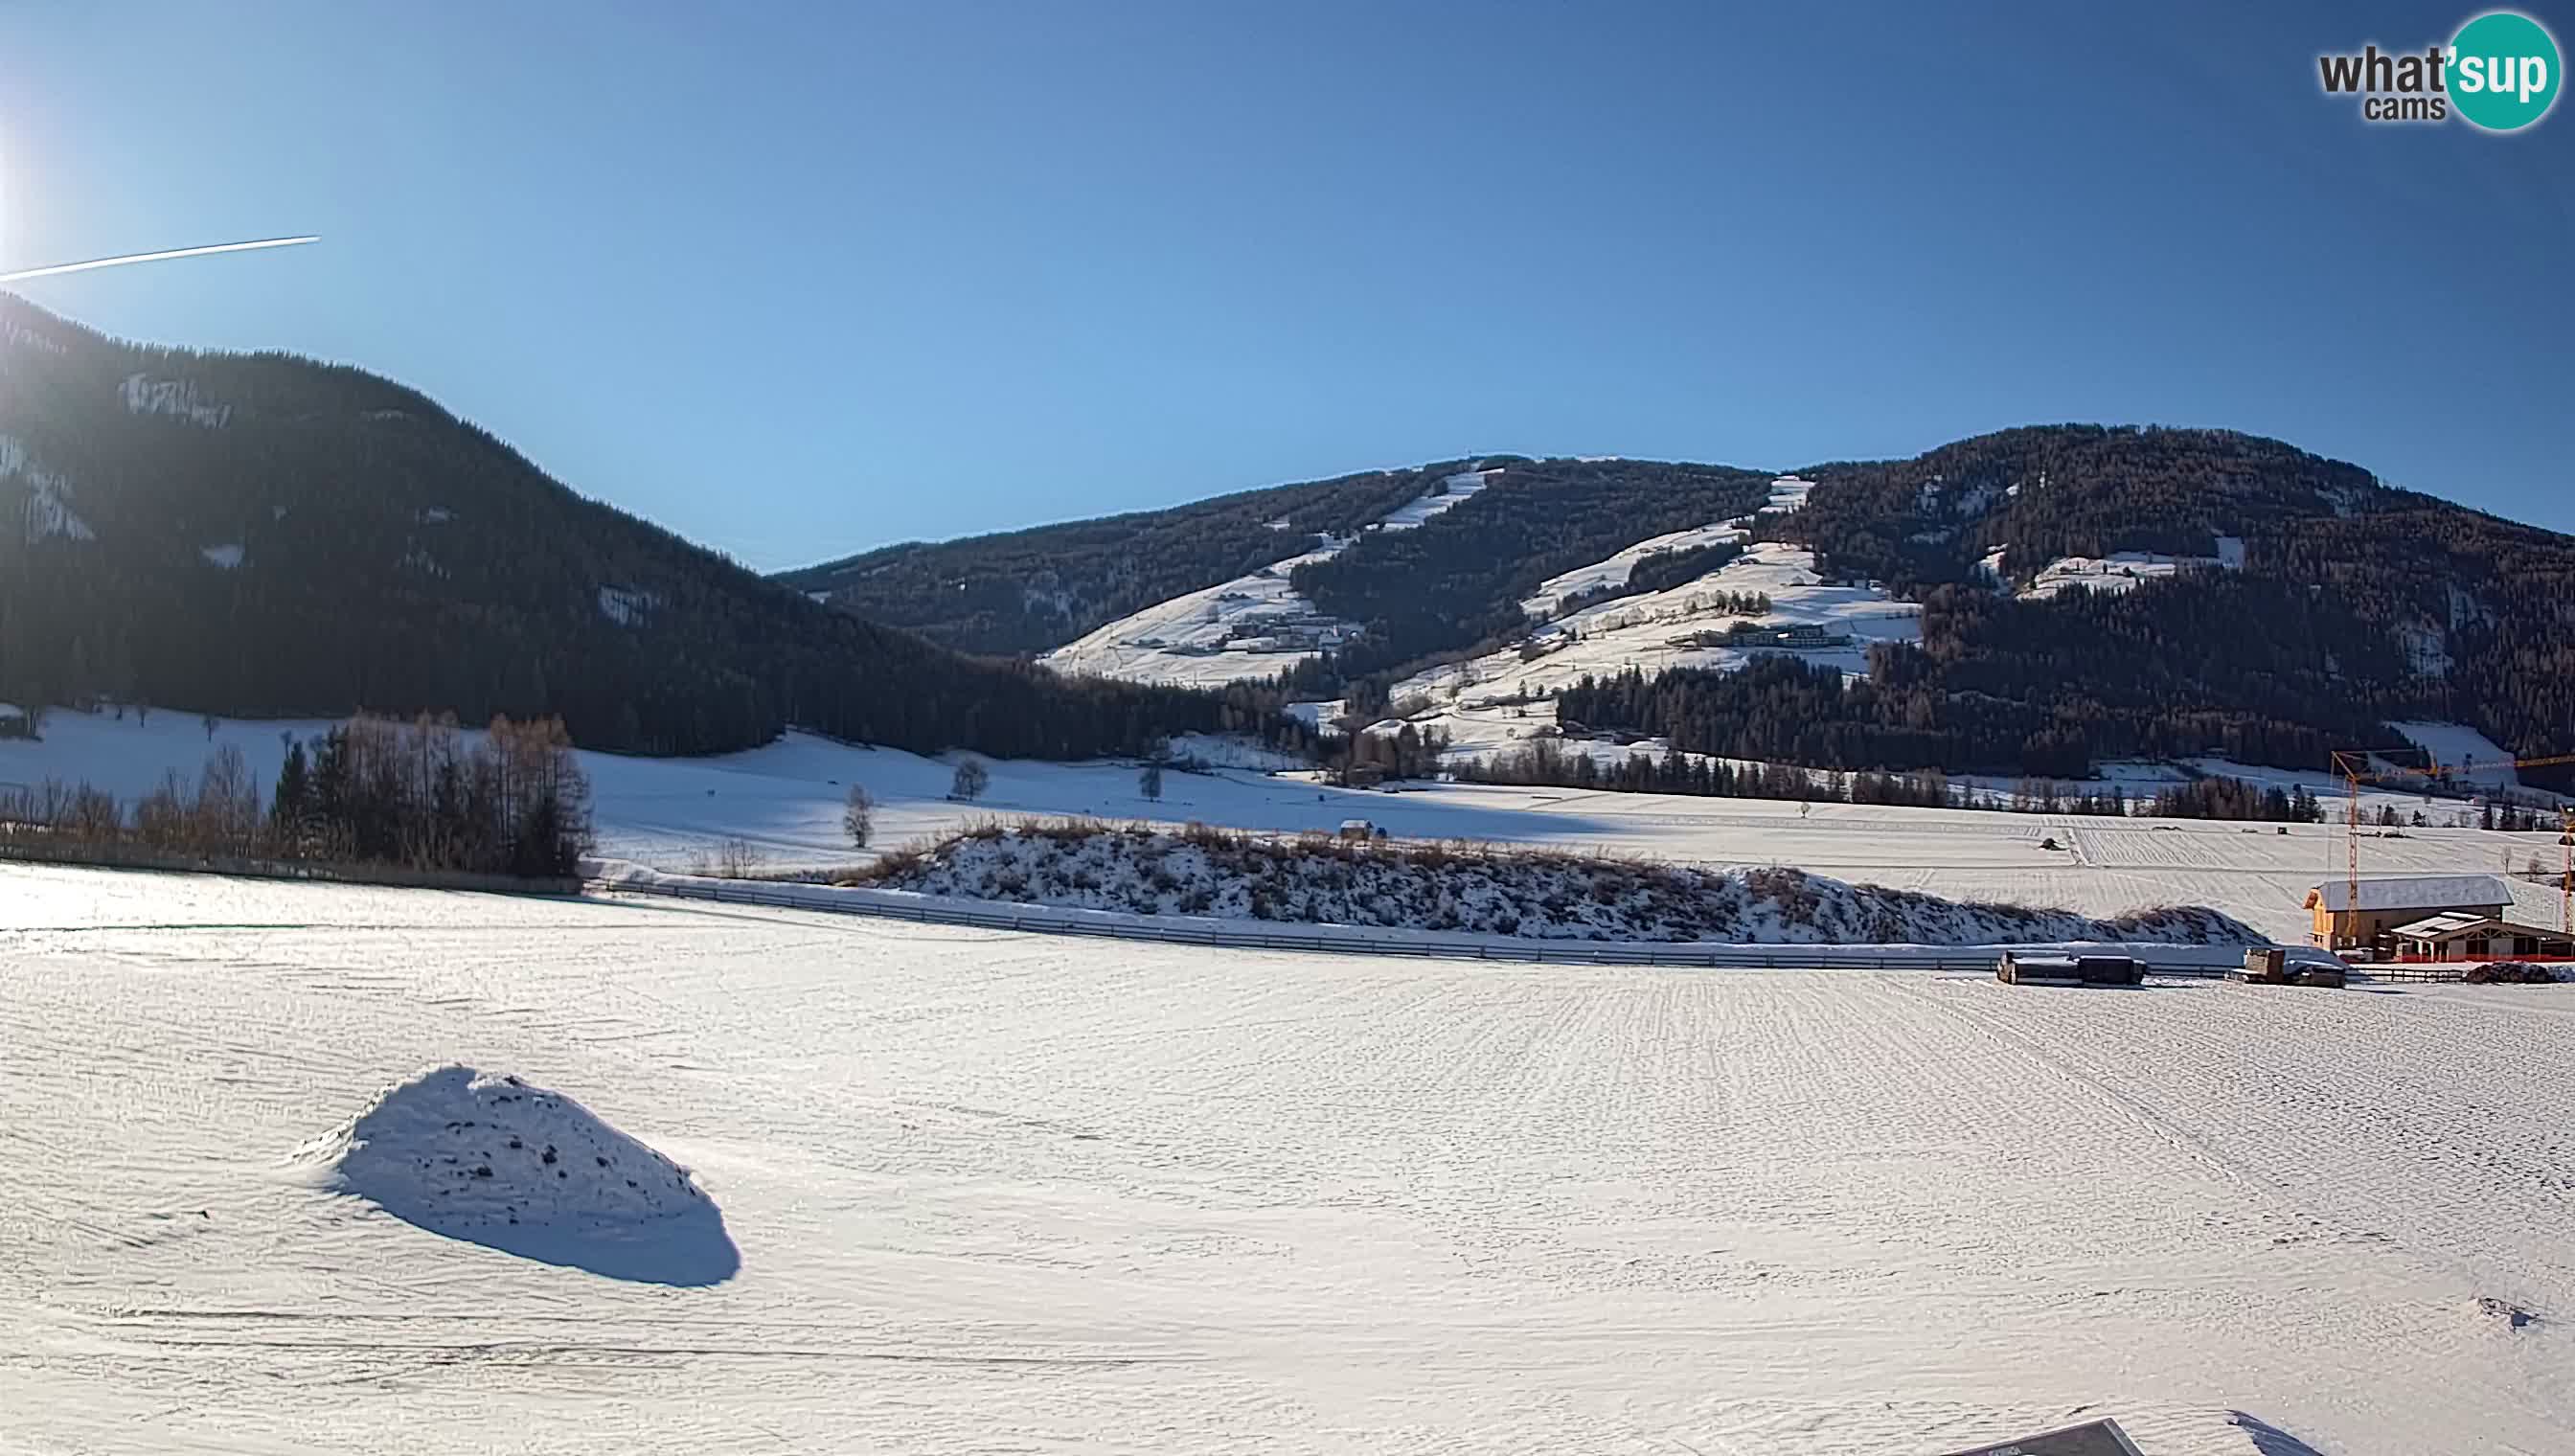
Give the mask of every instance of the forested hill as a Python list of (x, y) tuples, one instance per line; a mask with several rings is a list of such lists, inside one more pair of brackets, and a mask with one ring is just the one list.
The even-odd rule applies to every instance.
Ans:
[[(1288, 694), (1381, 712), (1401, 678), (1432, 659), (1469, 657), (1532, 631), (1517, 603), (1541, 581), (1663, 534), (1722, 520), (1747, 520), (1754, 536), (1811, 548), (1817, 574), (1923, 604), (1921, 647), (1881, 649), (1868, 693), (1828, 693), (1788, 660), (1756, 673), (1700, 672), (1605, 686), (1566, 714), (1595, 728), (1635, 728), (1713, 752), (1848, 767), (2075, 773), (2104, 757), (2217, 749), (2249, 761), (2319, 769), (2330, 747), (2395, 742), (2390, 723), (2417, 719), (2467, 723), (2519, 754), (2575, 752), (2575, 539), (2386, 486), (2364, 469), (2238, 432), (2078, 425), (2019, 429), (1963, 440), (1909, 459), (1806, 466), (1802, 506), (1764, 511), (1770, 473), (1639, 461), (1486, 457), (1220, 498), (1195, 507), (875, 553), (784, 579), (955, 643), (1022, 654), (1050, 650), (1125, 614), (1304, 552), (1318, 532), (1348, 538), (1344, 550), (1288, 574), (1313, 609), (1358, 627), (1357, 637), (1288, 671)], [(1367, 532), (1363, 524), (1465, 468), (1486, 471), (1485, 489), (1412, 530)], [(1682, 585), (1655, 570), (1694, 558), (1650, 558), (1626, 584)], [(2123, 552), (2163, 558), (2131, 574)]]
[[(1808, 732), (1846, 731), (1843, 754), (1907, 756), (1892, 745), (1912, 734), (1953, 729), (1950, 756), (1991, 759), (1997, 748), (2035, 772), (2083, 754), (2182, 750), (2197, 737), (2257, 761), (2321, 767), (2323, 747), (2386, 740), (2380, 723), (2420, 718), (2463, 722), (2525, 756), (2575, 751), (2575, 539), (2381, 484), (2365, 470), (2234, 431), (2065, 426), (2013, 430), (1958, 442), (1909, 460), (1822, 465), (1800, 472), (1817, 483), (1802, 511), (1765, 521), (1764, 532), (1812, 546), (1824, 571), (1883, 579), (1895, 593), (1927, 602), (1922, 649), (1888, 654), (1875, 694), (1802, 704), (1795, 714)], [(2043, 602), (2014, 597), (2054, 561), (2131, 552), (2195, 559), (2178, 574), (2111, 598), (2077, 590)], [(1748, 696), (1782, 689), (1749, 681), (1694, 689), (1695, 713), (1736, 714)]]
[[(1291, 582), (1322, 611), (1364, 625), (1367, 638), (1333, 668), (1354, 677), (1511, 632), (1521, 620), (1515, 604), (1550, 575), (1598, 560), (1639, 539), (1753, 513), (1764, 501), (1770, 474), (1726, 467), (1638, 461), (1482, 456), (1223, 496), (1189, 506), (930, 544), (907, 544), (779, 576), (781, 584), (817, 593), (861, 616), (915, 628), (935, 640), (979, 651), (1039, 654), (1143, 608), (1252, 573), (1310, 550), (1319, 535), (1351, 540), (1332, 560), (1297, 568)], [(1496, 485), (1408, 530), (1366, 530), (1405, 504), (1439, 491), (1446, 477), (1474, 469), (1494, 471)], [(1326, 694), (1326, 686), (1306, 681), (1297, 691)]]
[(924, 751), (959, 745), (1007, 755), (1070, 756), (1139, 748), (1159, 734), (1245, 724), (1249, 703), (1121, 684), (1068, 683), (1033, 667), (964, 658), (913, 635), (830, 610), (667, 532), (576, 494), (491, 436), (415, 392), (358, 370), (279, 355), (220, 355), (127, 345), (0, 294), (0, 701), (73, 703), (101, 696), (243, 718), (452, 711), (467, 721), (560, 714), (583, 745), (646, 752), (703, 752), (757, 745), (791, 724)]
[(966, 651), (1035, 656), (1135, 611), (1206, 586), (1250, 573), (1302, 551), (1319, 535), (1346, 536), (1432, 489), (1437, 479), (1466, 465), (1460, 462), (1241, 492), (1176, 507), (935, 543), (907, 543), (779, 575), (775, 580), (800, 592), (826, 594), (833, 604), (864, 618), (916, 630), (928, 638)]

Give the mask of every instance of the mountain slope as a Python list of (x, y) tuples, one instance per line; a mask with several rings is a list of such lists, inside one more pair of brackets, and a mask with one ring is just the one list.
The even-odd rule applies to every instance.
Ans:
[[(1362, 628), (1361, 640), (1333, 653), (1326, 678), (1309, 665), (1291, 681), (1308, 693), (1517, 631), (1524, 617), (1518, 603), (1557, 576), (1598, 562), (1648, 536), (1695, 531), (1760, 509), (1768, 499), (1770, 475), (1727, 467), (1619, 460), (1594, 461), (1488, 456), (1222, 497), (1193, 506), (928, 545), (913, 544), (779, 576), (782, 585), (827, 594), (834, 605), (915, 628), (935, 640), (1031, 654), (1063, 648), (1132, 617), (1139, 635), (1160, 636), (1183, 599), (1274, 570), (1308, 610)], [(1254, 654), (1246, 675), (1270, 676), (1283, 666), (1277, 654)], [(1087, 667), (1118, 657), (1100, 642), (1079, 656)], [(1136, 668), (1137, 677), (1167, 676), (1168, 663)], [(1481, 485), (1455, 488), (1471, 474)]]
[(1164, 511), (1142, 512), (946, 542), (903, 544), (779, 575), (776, 581), (865, 618), (913, 629), (932, 640), (974, 652), (1033, 655), (1065, 644), (1139, 609), (1250, 573), (1306, 550), (1317, 537), (1345, 537), (1423, 493), (1454, 467), (1436, 465), (1236, 493)]
[[(1351, 711), (1377, 717), (1399, 689), (1514, 702), (1635, 664), (1634, 681), (1582, 699), (1582, 724), (1673, 737), (1684, 748), (1846, 767), (2074, 773), (2101, 757), (2221, 749), (2248, 761), (2314, 769), (2329, 747), (2396, 742), (2392, 720), (2464, 722), (2519, 754), (2575, 751), (2575, 540), (2386, 486), (2361, 468), (2232, 431), (2062, 426), (2003, 431), (1897, 461), (1830, 463), (1781, 479), (1724, 467), (1492, 457), (1482, 491), (1414, 532), (1365, 531), (1333, 550), (1306, 554), (1307, 538), (1276, 544), (1267, 563), (1298, 609), (1334, 626), (1329, 652), (1242, 654), (1245, 674), (1285, 673), (1291, 697), (1344, 700)], [(886, 553), (975, 572), (983, 590), (1035, 592), (1060, 565), (1140, 555), (1180, 512)], [(1029, 651), (1087, 638), (1084, 658), (1142, 678), (1170, 674), (1152, 655), (1101, 652), (1138, 646), (1118, 623), (1161, 625), (1192, 602), (1253, 568), (1175, 558), (1153, 579), (1169, 596), (1126, 617), (1021, 627)], [(914, 604), (925, 632), (972, 632), (969, 616), (929, 594)], [(1834, 593), (1883, 626), (1854, 631), (1807, 608)], [(1871, 690), (1845, 696), (1817, 666), (1867, 673)], [(1405, 491), (1454, 463), (1384, 478)], [(1801, 644), (1784, 630), (1820, 623), (1828, 641)], [(1759, 594), (1772, 581), (1793, 583), (1801, 601)], [(1222, 658), (1192, 681), (1223, 681)]]
[(713, 751), (758, 744), (793, 722), (845, 736), (926, 750), (963, 745), (1011, 755), (1072, 756), (1139, 747), (1159, 733), (1237, 726), (1258, 716), (1248, 706), (1128, 684), (1071, 684), (1027, 666), (969, 660), (914, 636), (828, 610), (717, 555), (563, 487), (499, 441), (414, 392), (358, 370), (275, 355), (212, 355), (126, 345), (0, 294), (0, 699), (41, 702), (110, 696), (234, 716), (321, 716), (353, 711), (560, 714), (584, 746), (651, 752)]
[[(2466, 723), (2518, 754), (2575, 752), (2575, 539), (2386, 486), (2360, 468), (2231, 431), (2065, 426), (2008, 431), (1955, 443), (1911, 460), (1817, 466), (1807, 507), (1773, 529), (1812, 548), (1836, 572), (1877, 577), (1926, 603), (1921, 652), (1889, 655), (1878, 685), (1911, 685), (1913, 702), (1839, 703), (1823, 721), (1861, 728), (1959, 717), (1961, 704), (2015, 706), (2031, 758), (2071, 746), (2088, 755), (2184, 749), (2196, 732), (2258, 762), (2316, 767), (2325, 748), (2399, 741), (2383, 723), (2412, 717)], [(2050, 576), (2062, 563), (2160, 553), (2181, 564), (2137, 569), (2141, 577)], [(2050, 591), (2064, 583), (2115, 585), (2118, 593)]]

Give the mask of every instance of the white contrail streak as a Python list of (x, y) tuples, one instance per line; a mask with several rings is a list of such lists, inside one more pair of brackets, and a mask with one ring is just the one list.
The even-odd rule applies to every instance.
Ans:
[(320, 241), (318, 236), (295, 237), (238, 242), (103, 258), (0, 274), (0, 284), (132, 264), (308, 244)]

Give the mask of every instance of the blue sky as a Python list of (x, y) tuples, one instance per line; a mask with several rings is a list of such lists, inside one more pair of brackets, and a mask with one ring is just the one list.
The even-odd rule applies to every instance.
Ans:
[[(1904, 454), (2008, 425), (2069, 420), (2219, 425), (2272, 435), (2499, 514), (2575, 531), (2575, 101), (2525, 135), (2369, 125), (2316, 88), (2317, 51), (2431, 44), (2474, 11), (2445, 5), (2181, 7), (1794, 6), (1773, 17), (1706, 5), (810, 5), (173, 3), (10, 7), (10, 85), (0, 93), (0, 267), (286, 232), (323, 233), (321, 247), (110, 271), (22, 286), (33, 300), (118, 335), (201, 347), (278, 348), (362, 365), (424, 389), (575, 486), (768, 570), (882, 544), (1169, 504), (1229, 490), (1486, 451), (1633, 455), (1769, 467)], [(2575, 40), (2575, 6), (2529, 10)]]

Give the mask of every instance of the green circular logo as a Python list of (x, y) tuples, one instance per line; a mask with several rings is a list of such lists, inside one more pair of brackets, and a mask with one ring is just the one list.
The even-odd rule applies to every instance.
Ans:
[(2536, 21), (2520, 13), (2501, 11), (2479, 15), (2461, 28), (2452, 42), (2446, 86), (2453, 106), (2463, 118), (2481, 129), (2500, 132), (2519, 130), (2536, 122), (2549, 111), (2561, 88), (2561, 57), (2552, 35)]

